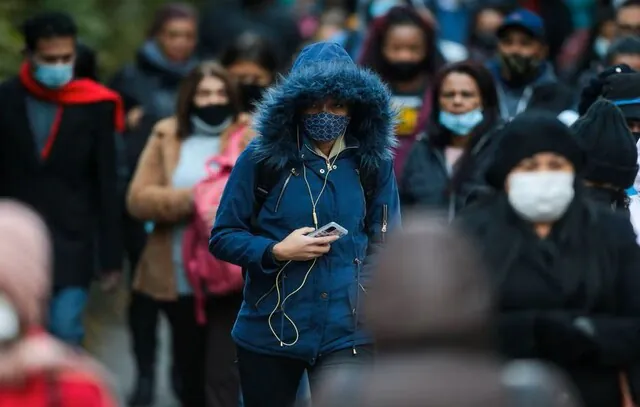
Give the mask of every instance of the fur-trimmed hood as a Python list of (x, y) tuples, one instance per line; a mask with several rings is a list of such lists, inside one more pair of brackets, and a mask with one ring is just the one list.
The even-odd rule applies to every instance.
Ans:
[(299, 114), (301, 107), (310, 102), (324, 99), (330, 97), (347, 103), (351, 109), (351, 119), (347, 134), (348, 145), (352, 139), (358, 146), (356, 154), (360, 161), (360, 167), (378, 168), (382, 161), (392, 160), (392, 149), (396, 143), (394, 135), (395, 113), (391, 106), (389, 91), (376, 74), (367, 69), (358, 67), (340, 45), (326, 42), (321, 42), (305, 47), (295, 62), (290, 73), (268, 91), (262, 102), (257, 108), (255, 119), (255, 128), (259, 135), (252, 144), (257, 161), (263, 161), (270, 167), (281, 169), (291, 162), (299, 161), (300, 154), (297, 141)]

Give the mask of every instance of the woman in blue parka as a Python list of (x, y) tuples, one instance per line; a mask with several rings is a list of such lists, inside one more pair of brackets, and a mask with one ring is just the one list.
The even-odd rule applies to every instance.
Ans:
[[(376, 75), (356, 65), (341, 46), (331, 43), (316, 43), (303, 48), (289, 75), (268, 91), (257, 110), (255, 126), (259, 135), (238, 159), (221, 200), (210, 240), (210, 250), (219, 259), (242, 266), (246, 272), (244, 300), (232, 334), (238, 346), (238, 358), (245, 406), (288, 406), (293, 402), (300, 379), (306, 369), (309, 373), (312, 391), (318, 374), (338, 365), (369, 362), (372, 355), (372, 340), (363, 330), (359, 304), (367, 293), (373, 256), (388, 231), (400, 222), (398, 193), (392, 162), (394, 116), (388, 91)], [(333, 221), (349, 231), (344, 237), (311, 237), (305, 235)]]

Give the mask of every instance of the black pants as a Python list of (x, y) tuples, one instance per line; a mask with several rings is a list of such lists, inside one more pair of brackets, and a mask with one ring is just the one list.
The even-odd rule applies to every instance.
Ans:
[[(134, 357), (139, 376), (153, 377), (155, 369), (157, 342), (157, 328), (159, 312), (159, 305), (154, 299), (133, 291), (131, 297), (128, 313), (128, 323), (132, 341)], [(145, 246), (147, 237), (143, 223), (132, 218), (125, 212), (123, 216), (124, 246), (126, 255), (131, 268), (131, 283), (135, 277), (135, 271)]]
[(207, 347), (206, 370), (206, 391), (207, 407), (237, 407), (239, 402), (240, 382), (238, 368), (236, 362), (236, 347), (230, 335), (242, 302), (242, 293), (239, 293), (223, 297), (209, 298), (207, 305)]
[(293, 405), (304, 370), (308, 370), (309, 378), (312, 396), (321, 378), (348, 365), (360, 365), (372, 363), (373, 355), (373, 348), (369, 346), (357, 347), (357, 355), (353, 354), (352, 347), (319, 357), (313, 366), (299, 359), (272, 356), (255, 353), (238, 346), (238, 358), (243, 398), (245, 407), (264, 407), (269, 406), (287, 407)]

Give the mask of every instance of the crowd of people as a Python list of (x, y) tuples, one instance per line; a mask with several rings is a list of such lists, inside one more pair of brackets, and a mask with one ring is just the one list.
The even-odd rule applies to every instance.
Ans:
[(16, 75), (0, 84), (0, 355), (0, 406), (115, 406), (107, 376), (83, 351), (83, 316), (92, 283), (97, 280), (106, 292), (124, 284), (131, 293), (127, 316), (137, 377), (127, 405), (149, 407), (154, 404), (159, 315), (168, 318), (171, 335), (171, 387), (183, 407), (261, 407), (362, 405), (569, 406), (640, 405), (640, 277), (640, 184), (638, 152), (640, 121), (640, 2), (475, 0), (308, 2), (289, 6), (266, 0), (218, 2), (201, 11), (180, 2), (161, 7), (134, 59), (108, 80), (100, 81), (99, 52), (86, 45), (72, 15), (57, 11), (35, 13), (22, 24), (25, 58)]

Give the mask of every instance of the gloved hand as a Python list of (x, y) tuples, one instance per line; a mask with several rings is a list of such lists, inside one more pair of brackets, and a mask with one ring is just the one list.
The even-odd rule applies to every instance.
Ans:
[(584, 115), (592, 104), (602, 95), (603, 87), (608, 77), (616, 74), (625, 73), (633, 73), (635, 71), (625, 64), (619, 64), (608, 68), (601, 72), (598, 76), (594, 77), (586, 87), (584, 87), (581, 93), (580, 101), (578, 107), (578, 112), (580, 116)]
[(576, 362), (591, 358), (599, 350), (594, 339), (595, 331), (587, 318), (577, 317), (568, 313), (558, 312), (556, 313), (546, 313), (538, 316), (534, 325), (534, 334), (537, 348), (540, 350), (542, 356), (552, 361), (561, 363), (566, 362)]

